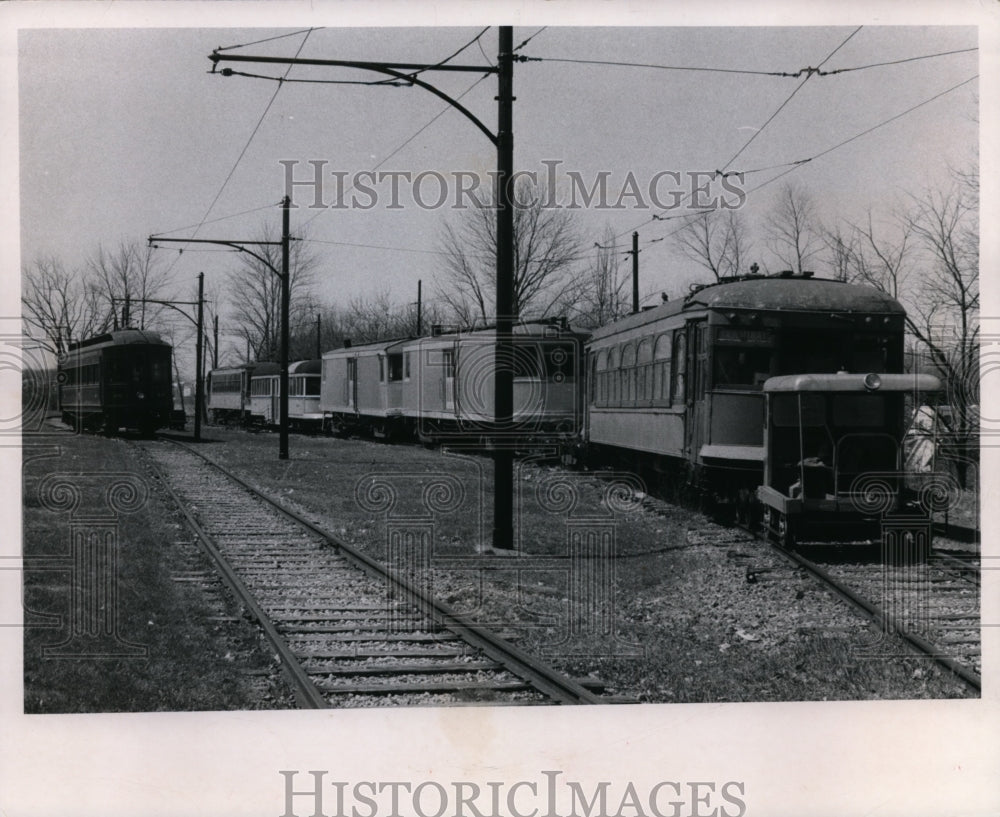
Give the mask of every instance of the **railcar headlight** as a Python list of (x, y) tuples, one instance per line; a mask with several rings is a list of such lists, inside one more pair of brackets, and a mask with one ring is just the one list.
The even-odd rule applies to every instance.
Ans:
[(136, 398), (140, 400), (144, 399), (145, 395), (142, 391), (138, 391), (136, 394)]
[(863, 383), (866, 389), (870, 391), (877, 390), (881, 385), (881, 379), (879, 375), (875, 373), (870, 373), (865, 376)]

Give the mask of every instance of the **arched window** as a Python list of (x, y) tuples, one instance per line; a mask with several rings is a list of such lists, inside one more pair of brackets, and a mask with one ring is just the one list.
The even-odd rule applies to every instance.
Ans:
[(622, 353), (621, 364), (621, 368), (623, 375), (623, 391), (622, 400), (624, 404), (633, 404), (636, 398), (636, 348), (634, 344), (630, 343), (624, 346)]
[(610, 350), (609, 354), (608, 373), (610, 385), (610, 390), (609, 397), (610, 405), (621, 405), (621, 372), (619, 363), (620, 359), (620, 350), (616, 347)]
[(596, 392), (595, 404), (601, 406), (606, 406), (608, 403), (608, 350), (601, 350), (598, 354), (595, 361), (594, 377)]
[(655, 402), (669, 403), (670, 393), (670, 368), (672, 349), (671, 337), (670, 333), (664, 333), (657, 338), (653, 356), (654, 380), (653, 398)]
[(673, 376), (671, 394), (671, 404), (681, 404), (685, 403), (686, 387), (686, 343), (685, 328), (674, 330), (674, 355)]
[(653, 360), (653, 338), (649, 337), (641, 340), (638, 346), (636, 362), (638, 380), (637, 385), (636, 400), (644, 404), (649, 404), (652, 397)]

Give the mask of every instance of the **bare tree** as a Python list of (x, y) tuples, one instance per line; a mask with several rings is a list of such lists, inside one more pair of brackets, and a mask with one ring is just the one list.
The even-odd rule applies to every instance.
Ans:
[[(581, 247), (581, 241), (576, 231), (571, 212), (565, 209), (545, 208), (546, 190), (526, 179), (520, 179), (517, 185), (514, 212), (514, 244), (513, 303), (515, 315), (524, 318), (543, 318), (565, 309), (577, 299), (578, 287), (572, 268)], [(468, 325), (489, 320), (495, 312), (496, 265), (497, 251), (496, 208), (492, 198), (465, 211), (458, 224), (446, 224), (441, 239), (445, 268), (437, 282), (438, 296), (458, 322)]]
[(625, 249), (616, 245), (615, 231), (608, 225), (604, 230), (602, 242), (596, 245), (597, 253), (582, 277), (582, 285), (575, 309), (578, 317), (573, 321), (587, 328), (599, 327), (628, 314), (630, 310), (629, 278), (625, 262)]
[(90, 336), (98, 330), (100, 310), (93, 290), (87, 286), (82, 273), (68, 270), (57, 257), (38, 258), (32, 265), (22, 269), (22, 317), (25, 323), (26, 334), (33, 336), (55, 355), (63, 354), (70, 342)]
[(961, 175), (951, 189), (943, 192), (929, 192), (921, 198), (913, 198), (909, 211), (898, 217), (895, 237), (877, 234), (870, 214), (866, 224), (853, 226), (845, 261), (850, 280), (867, 283), (900, 300), (907, 309), (906, 326), (927, 366), (941, 375), (947, 386), (950, 411), (945, 417), (951, 447), (958, 453), (955, 459), (957, 476), (964, 486), (967, 479), (967, 463), (978, 461), (978, 439), (977, 435), (979, 312), (978, 203), (975, 188)]
[(744, 266), (749, 249), (745, 226), (741, 213), (731, 209), (725, 211), (711, 210), (693, 216), (675, 235), (675, 241), (678, 248), (684, 255), (708, 269), (716, 281), (726, 277), (738, 275)]
[[(112, 249), (100, 244), (87, 262), (87, 282), (103, 314), (101, 331), (126, 322), (141, 328), (154, 328), (162, 322), (166, 308), (160, 305), (145, 303), (145, 299), (164, 300), (169, 274), (157, 261), (152, 247), (124, 240)], [(125, 299), (129, 300), (128, 316), (125, 313)]]
[[(229, 290), (231, 294), (231, 322), (248, 345), (255, 360), (263, 361), (277, 360), (280, 346), (281, 279), (274, 271), (281, 271), (281, 246), (261, 245), (252, 248), (258, 258), (248, 253), (239, 254), (239, 265), (228, 272)], [(289, 326), (304, 322), (306, 315), (316, 314), (311, 292), (319, 260), (303, 241), (293, 241), (290, 247), (289, 270)], [(266, 226), (258, 230), (257, 239), (263, 241), (277, 241), (272, 229)]]
[(801, 187), (787, 183), (781, 189), (778, 202), (765, 227), (766, 243), (768, 247), (785, 268), (801, 274), (823, 247), (822, 233), (811, 196)]

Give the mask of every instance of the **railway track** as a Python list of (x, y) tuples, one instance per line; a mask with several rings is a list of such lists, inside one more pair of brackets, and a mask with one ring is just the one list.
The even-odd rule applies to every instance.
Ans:
[(163, 440), (144, 444), (162, 477), (164, 486), (242, 604), (259, 623), (282, 664), (301, 706), (310, 708), (403, 705), (511, 705), (600, 703), (601, 698), (422, 592), (417, 580), (392, 572), (261, 493), (188, 446)]
[[(981, 692), (981, 658), (979, 572), (978, 558), (961, 558), (933, 549), (927, 559), (897, 560), (892, 558), (850, 557), (844, 549), (837, 555), (809, 558), (799, 550), (786, 548), (771, 542), (771, 546), (792, 562), (810, 573), (868, 616), (877, 624), (881, 635), (895, 634), (954, 674), (972, 689)], [(832, 554), (831, 549), (825, 548), (819, 553)]]

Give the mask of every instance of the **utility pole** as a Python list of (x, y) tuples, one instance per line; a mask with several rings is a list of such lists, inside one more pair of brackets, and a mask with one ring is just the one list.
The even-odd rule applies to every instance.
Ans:
[(316, 322), (316, 353), (315, 357), (318, 359), (322, 357), (321, 344), (321, 314), (317, 313)]
[(283, 215), (281, 244), (282, 248), (281, 291), (281, 339), (280, 362), (281, 367), (280, 380), (280, 430), (279, 459), (285, 460), (289, 457), (288, 445), (288, 402), (289, 376), (288, 372), (289, 356), (289, 307), (290, 289), (289, 284), (290, 198), (287, 194), (282, 201), (282, 209)]
[[(499, 174), (497, 179), (498, 223), (496, 362), (494, 428), (498, 441), (513, 428), (513, 380), (511, 331), (516, 315), (513, 308), (513, 235), (512, 180), (513, 174), (512, 87), (514, 55), (512, 26), (502, 26), (499, 30), (499, 63), (497, 67), (478, 65), (463, 65), (447, 62), (432, 64), (260, 56), (214, 51), (209, 57), (213, 65), (212, 72), (229, 77), (241, 73), (230, 67), (219, 69), (219, 63), (247, 63), (341, 67), (374, 72), (392, 77), (395, 81), (387, 84), (419, 87), (433, 94), (461, 113), (483, 133), (497, 149)], [(499, 79), (498, 104), (499, 121), (496, 134), (459, 102), (417, 75), (436, 71), (484, 74), (496, 73)], [(496, 548), (510, 549), (513, 545), (513, 452), (498, 443), (495, 450), (494, 517), (493, 543)]]
[[(280, 426), (279, 459), (288, 459), (288, 345), (289, 331), (288, 326), (289, 302), (289, 245), (291, 238), (289, 234), (289, 215), (290, 199), (286, 194), (281, 203), (283, 209), (282, 236), (280, 241), (220, 239), (170, 238), (152, 236), (148, 238), (149, 245), (157, 248), (160, 243), (207, 244), (227, 246), (250, 255), (256, 259), (281, 279), (281, 346), (280, 355), (281, 365)], [(251, 246), (281, 246), (282, 263), (280, 271), (265, 257), (250, 249)], [(199, 325), (199, 339), (203, 330)], [(202, 388), (199, 380), (198, 388)]]
[(416, 305), (417, 309), (416, 316), (416, 336), (419, 337), (422, 335), (422, 280), (418, 279), (417, 296), (417, 300)]
[(218, 368), (218, 344), (219, 332), (218, 315), (215, 315), (213, 320), (214, 328), (213, 357), (213, 369)]
[[(203, 320), (203, 284), (204, 272), (198, 274), (198, 300), (190, 302), (184, 301), (170, 301), (158, 299), (136, 299), (144, 306), (150, 303), (165, 306), (176, 311), (195, 324), (197, 334), (196, 345), (196, 384), (194, 440), (198, 443), (201, 439), (201, 413), (204, 404), (202, 371), (203, 365), (203, 339), (204, 335)], [(197, 306), (196, 317), (192, 317), (189, 313), (180, 308), (180, 306)], [(112, 312), (115, 313), (114, 302), (126, 299), (112, 297)], [(183, 404), (183, 392), (181, 388), (181, 398)], [(180, 388), (179, 372), (178, 383)], [(174, 361), (176, 370), (176, 357)]]
[(640, 311), (639, 290), (639, 250), (638, 243), (639, 235), (636, 230), (632, 235), (632, 250), (625, 253), (632, 256), (632, 314), (636, 313)]
[(199, 271), (198, 279), (197, 326), (196, 361), (196, 386), (194, 432), (194, 440), (201, 441), (201, 429), (202, 413), (204, 406), (203, 383), (203, 335), (204, 273)]
[(513, 549), (513, 449), (503, 444), (502, 435), (513, 430), (513, 354), (512, 331), (515, 318), (513, 298), (513, 143), (512, 120), (513, 86), (513, 35), (511, 26), (500, 26), (499, 31), (498, 82), (498, 171), (496, 183), (497, 215), (496, 346), (494, 396), (495, 423), (499, 438), (494, 442), (494, 510), (492, 540), (494, 549)]

